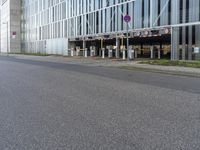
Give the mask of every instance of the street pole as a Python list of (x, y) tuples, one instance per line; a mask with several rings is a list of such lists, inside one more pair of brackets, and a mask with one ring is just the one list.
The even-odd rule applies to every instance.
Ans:
[(127, 34), (126, 32), (127, 40), (127, 56), (128, 60), (130, 60), (129, 53), (129, 36), (128, 38), (129, 34), (128, 36), (129, 27), (129, 25), (128, 27), (130, 20), (131, 22), (131, 17), (129, 15), (125, 15), (124, 18), (124, 20), (127, 24)]
[(128, 21), (127, 23), (127, 56), (128, 60), (130, 60), (129, 53), (130, 55), (129, 48), (129, 43), (128, 30)]

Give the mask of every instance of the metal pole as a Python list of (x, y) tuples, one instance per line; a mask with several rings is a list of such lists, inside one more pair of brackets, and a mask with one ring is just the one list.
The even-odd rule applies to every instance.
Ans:
[(128, 60), (130, 60), (129, 53), (129, 43), (128, 30), (128, 22), (127, 24), (127, 56)]

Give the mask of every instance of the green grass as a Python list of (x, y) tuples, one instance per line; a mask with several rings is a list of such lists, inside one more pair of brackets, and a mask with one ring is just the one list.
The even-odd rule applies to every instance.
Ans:
[(185, 67), (196, 68), (200, 68), (200, 61), (178, 61), (162, 60), (149, 60), (147, 61), (143, 61), (139, 63), (144, 64), (156, 65), (167, 66), (176, 66)]
[(24, 55), (37, 56), (50, 56), (48, 54), (42, 53), (8, 53), (11, 54)]

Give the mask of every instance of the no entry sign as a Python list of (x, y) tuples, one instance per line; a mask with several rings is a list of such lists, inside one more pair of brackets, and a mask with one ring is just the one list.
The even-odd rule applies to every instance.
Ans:
[(12, 39), (15, 39), (17, 34), (16, 32), (12, 32)]
[(129, 23), (131, 21), (131, 17), (129, 15), (125, 15), (124, 17), (124, 21), (127, 23)]

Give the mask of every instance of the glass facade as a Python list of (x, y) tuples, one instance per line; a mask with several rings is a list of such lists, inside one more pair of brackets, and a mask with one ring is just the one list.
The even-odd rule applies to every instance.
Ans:
[[(200, 28), (198, 22), (200, 22), (200, 0), (22, 0), (22, 36), (22, 47), (29, 52), (42, 52), (56, 54), (64, 54), (66, 50), (70, 47), (70, 39), (78, 39), (80, 40), (86, 37), (101, 37), (105, 35), (116, 35), (126, 33), (127, 26), (122, 17), (127, 14), (131, 16), (132, 20), (129, 24), (129, 32), (135, 34), (142, 35), (146, 33), (150, 38), (154, 34), (150, 31), (161, 29), (170, 30), (171, 38), (173, 41), (171, 45), (171, 59), (193, 59), (193, 52), (195, 47), (200, 47)], [(189, 23), (194, 23), (194, 27)]]

